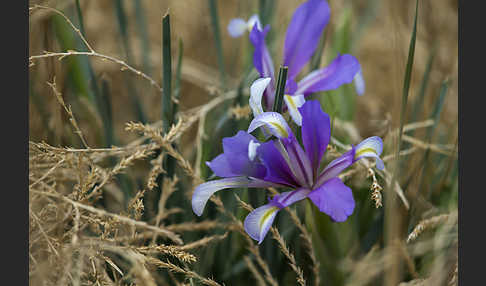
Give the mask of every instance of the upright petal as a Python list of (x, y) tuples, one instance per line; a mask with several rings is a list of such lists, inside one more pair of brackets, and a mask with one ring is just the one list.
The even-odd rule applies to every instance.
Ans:
[(249, 104), (251, 109), (252, 109), (254, 117), (264, 112), (262, 105), (262, 98), (265, 90), (269, 84), (271, 80), (270, 76), (265, 78), (260, 78), (254, 81), (252, 84), (250, 88), (250, 95)]
[(312, 164), (313, 170), (317, 173), (322, 157), (325, 152), (330, 139), (331, 130), (330, 127), (330, 119), (328, 115), (322, 111), (320, 102), (316, 100), (308, 101), (299, 109), (299, 111), (302, 116), (302, 126), (301, 130), (302, 140), (305, 150)]
[(336, 177), (344, 170), (350, 166), (356, 161), (354, 159), (355, 149), (353, 148), (341, 156), (335, 159), (327, 165), (325, 169), (321, 172), (316, 183), (316, 186), (320, 186), (326, 182), (330, 179)]
[(255, 187), (259, 188), (263, 188), (273, 186), (278, 186), (280, 185), (253, 178), (243, 177), (231, 177), (233, 178), (228, 178), (206, 182), (197, 186), (193, 193), (192, 200), (192, 209), (196, 215), (201, 216), (205, 206), (210, 197), (216, 192), (220, 190), (231, 188)]
[(228, 33), (229, 33), (231, 37), (239, 37), (241, 36), (247, 31), (248, 27), (247, 22), (244, 20), (240, 18), (233, 18), (229, 23), (227, 27)]
[(292, 79), (295, 78), (303, 67), (310, 59), (316, 49), (323, 30), (329, 20), (330, 14), (330, 8), (326, 1), (318, 0), (308, 0), (299, 6), (296, 10), (287, 29), (284, 47), (284, 65), (288, 66), (288, 77)]
[(280, 209), (276, 206), (272, 204), (267, 204), (257, 208), (248, 214), (249, 215), (245, 218), (244, 225), (245, 230), (249, 235), (249, 236), (255, 240), (257, 240), (259, 244), (261, 244), (272, 224), (277, 214)]
[(262, 30), (262, 27), (258, 14), (253, 14), (249, 19), (247, 22), (247, 27), (250, 32), (253, 28), (255, 24), (259, 30)]
[(273, 106), (275, 90), (275, 84), (274, 67), (273, 62), (265, 42), (265, 37), (271, 26), (267, 25), (262, 31), (257, 28), (257, 25), (254, 25), (250, 33), (250, 40), (254, 47), (253, 60), (254, 65), (261, 77), (270, 77), (271, 81), (268, 87), (265, 91), (266, 104), (267, 110)]
[(380, 170), (384, 169), (384, 164), (380, 157), (383, 149), (383, 142), (381, 138), (377, 136), (373, 136), (364, 140), (356, 146), (355, 162), (356, 161), (364, 157), (372, 157), (376, 159), (376, 167)]
[(304, 94), (306, 95), (314, 92), (330, 90), (336, 89), (344, 84), (351, 83), (357, 73), (360, 69), (360, 65), (358, 61), (354, 56), (346, 54), (338, 55), (327, 67), (313, 71), (298, 82), (298, 88), (295, 94)]
[(302, 126), (302, 118), (301, 114), (298, 109), (300, 107), (305, 104), (305, 98), (303, 94), (297, 95), (290, 95), (286, 94), (285, 96), (284, 94), (284, 100), (288, 109), (290, 115), (292, 119), (297, 125)]
[(248, 132), (251, 132), (260, 127), (265, 126), (268, 128), (271, 134), (279, 138), (287, 138), (292, 132), (290, 128), (285, 120), (281, 114), (276, 112), (265, 112), (255, 117), (253, 120), (252, 120), (248, 129)]
[(308, 196), (314, 204), (318, 207), (320, 211), (329, 215), (331, 219), (337, 222), (344, 222), (353, 212), (355, 207), (355, 203), (351, 189), (345, 185), (340, 179), (335, 177), (329, 180), (324, 184), (311, 192)]
[(216, 157), (211, 161), (207, 161), (206, 164), (214, 173), (216, 176), (223, 177), (232, 177), (239, 176), (239, 175), (232, 172), (231, 169), (230, 165), (230, 161), (228, 161), (227, 156), (223, 153)]

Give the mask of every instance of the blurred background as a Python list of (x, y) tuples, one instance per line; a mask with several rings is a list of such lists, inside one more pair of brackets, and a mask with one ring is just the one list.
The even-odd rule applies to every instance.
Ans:
[[(404, 81), (415, 15), (417, 19), (415, 49), (408, 98), (404, 116), (405, 125), (416, 123), (425, 127), (410, 128), (400, 150), (414, 149), (401, 158), (396, 178), (410, 205), (407, 209), (400, 199), (387, 196), (386, 180), (379, 176), (378, 183), (384, 187), (383, 207), (376, 208), (369, 194), (372, 180), (364, 169), (359, 169), (348, 179), (358, 205), (354, 215), (345, 224), (334, 224), (310, 204), (297, 205), (296, 211), (310, 234), (314, 255), (319, 264), (313, 271), (315, 261), (307, 255), (309, 250), (300, 239), (300, 232), (288, 214), (282, 212), (274, 225), (280, 231), (309, 285), (455, 285), (457, 278), (457, 225), (458, 39), (457, 0), (420, 1), (417, 16), (414, 1), (368, 0), (343, 1), (329, 0), (331, 17), (322, 37), (322, 53), (316, 54), (303, 74), (315, 67), (325, 67), (338, 53), (350, 53), (359, 59), (366, 84), (365, 95), (357, 96), (352, 85), (317, 95), (325, 111), (335, 118), (333, 135), (346, 144), (357, 144), (359, 140), (375, 134), (385, 140), (384, 156), (393, 155), (402, 112)], [(89, 51), (78, 35), (61, 15), (43, 7), (50, 7), (61, 11), (81, 32), (95, 52), (120, 60), (151, 78), (163, 88), (163, 44), (162, 21), (164, 15), (170, 14), (172, 65), (172, 92), (178, 96), (178, 112), (189, 112), (228, 92), (238, 92), (237, 98), (215, 107), (205, 118), (205, 122), (191, 125), (177, 140), (176, 149), (193, 167), (203, 181), (212, 175), (203, 163), (221, 153), (221, 139), (247, 128), (249, 117), (237, 117), (234, 108), (247, 106), (248, 92), (243, 92), (257, 76), (252, 65), (252, 48), (247, 35), (232, 39), (225, 28), (233, 17), (247, 18), (258, 12), (264, 24), (271, 24), (267, 43), (277, 69), (282, 56), (285, 31), (294, 11), (302, 1), (286, 0), (234, 1), (64, 0), (60, 1), (29, 1), (29, 56), (37, 56), (47, 52)], [(96, 148), (124, 147), (141, 138), (140, 134), (124, 130), (128, 121), (154, 125), (162, 119), (163, 97), (159, 89), (148, 80), (112, 61), (93, 56), (73, 55), (62, 58), (49, 57), (32, 60), (29, 69), (29, 141), (57, 147), (85, 148), (73, 129), (69, 117), (49, 86), (55, 78), (56, 88), (66, 104), (70, 106), (88, 146)], [(197, 258), (197, 262), (180, 264), (204, 277), (208, 277), (220, 284), (239, 285), (272, 283), (242, 234), (236, 231), (230, 218), (215, 210), (216, 204), (209, 203), (201, 219), (192, 214), (189, 200), (194, 181), (173, 162), (179, 180), (177, 190), (167, 201), (167, 209), (179, 207), (184, 212), (162, 219), (160, 224), (165, 226), (218, 221), (218, 225), (175, 230), (187, 244), (207, 236), (229, 233), (227, 237), (191, 251)], [(40, 215), (52, 203), (37, 197), (30, 197), (31, 211), (37, 214), (39, 224), (31, 222), (30, 265), (31, 285), (41, 285), (39, 280), (65, 281), (55, 275), (51, 277), (39, 270), (42, 258), (50, 257), (44, 263), (61, 266), (52, 249), (42, 253), (43, 245), (50, 244), (61, 253), (64, 244), (71, 243), (73, 223), (59, 220), (60, 212), (72, 214), (73, 210), (59, 208), (54, 218)], [(136, 162), (103, 186), (102, 200), (82, 202), (112, 213), (125, 214), (130, 201), (144, 188), (159, 151)], [(48, 151), (30, 149), (30, 183), (51, 178), (60, 194), (70, 196), (76, 185), (75, 167), (59, 165), (53, 172), (54, 161), (41, 162), (37, 155)], [(296, 274), (269, 233), (258, 251), (278, 285), (296, 285)], [(182, 272), (171, 273), (162, 267), (157, 271), (148, 270), (157, 285), (188, 285), (211, 284)], [(125, 275), (129, 270), (122, 256), (111, 257), (99, 265), (116, 285), (150, 285), (115, 273), (114, 263)], [(143, 196), (144, 212), (138, 219), (152, 224), (159, 211), (163, 178), (158, 177), (159, 185)], [(240, 207), (231, 191), (220, 195), (226, 209), (242, 221), (248, 212)], [(254, 207), (264, 204), (267, 196), (242, 189), (237, 195)], [(123, 156), (115, 154), (93, 164), (109, 170), (121, 162)], [(88, 259), (86, 267), (80, 267), (82, 285), (96, 285)], [(419, 223), (427, 220), (417, 242), (406, 243), (407, 237)], [(246, 260), (247, 256), (259, 266), (260, 280)], [(44, 236), (38, 225), (58, 230)], [(81, 230), (79, 237), (97, 236)], [(132, 245), (150, 245), (147, 239)], [(392, 170), (394, 160), (389, 160), (386, 167)], [(162, 244), (168, 242), (160, 238), (155, 242)], [(65, 278), (73, 285), (75, 280)]]

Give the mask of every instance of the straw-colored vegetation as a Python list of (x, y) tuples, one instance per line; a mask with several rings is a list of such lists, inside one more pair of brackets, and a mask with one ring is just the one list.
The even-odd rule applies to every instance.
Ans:
[[(29, 275), (30, 285), (249, 285), (458, 285), (457, 175), (457, 1), (419, 1), (416, 50), (404, 125), (400, 126), (402, 88), (415, 10), (415, 1), (330, 1), (332, 16), (325, 33), (326, 43), (320, 66), (328, 63), (334, 49), (352, 53), (360, 60), (368, 89), (363, 97), (356, 97), (351, 88), (318, 95), (325, 109), (332, 117), (332, 137), (325, 160), (335, 159), (368, 135), (380, 135), (384, 140), (384, 171), (376, 170), (373, 160), (361, 160), (339, 176), (352, 190), (358, 207), (345, 223), (334, 223), (306, 200), (282, 211), (263, 243), (259, 245), (244, 232), (243, 221), (248, 212), (279, 191), (274, 189), (221, 192), (211, 198), (202, 217), (197, 217), (192, 211), (190, 201), (194, 187), (212, 177), (205, 163), (221, 152), (221, 139), (247, 128), (251, 115), (248, 103), (249, 87), (256, 74), (251, 68), (252, 50), (247, 38), (233, 39), (226, 34), (226, 25), (231, 18), (249, 16), (262, 7), (271, 7), (272, 41), (268, 47), (280, 57), (285, 29), (295, 8), (301, 1), (180, 1), (77, 1), (30, 1), (29, 68)], [(162, 58), (162, 16), (170, 13), (172, 48), (172, 97), (164, 101)], [(222, 52), (217, 50), (209, 3), (217, 3)], [(179, 107), (168, 130), (164, 127), (163, 102)]]

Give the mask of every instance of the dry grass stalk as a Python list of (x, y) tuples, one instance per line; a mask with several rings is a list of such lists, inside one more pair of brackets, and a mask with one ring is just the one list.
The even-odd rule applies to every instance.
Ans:
[(250, 109), (249, 105), (241, 106), (238, 104), (237, 105), (229, 109), (228, 113), (229, 111), (230, 116), (236, 118), (236, 119), (249, 118), (251, 113), (251, 109)]
[(372, 193), (371, 196), (372, 199), (375, 203), (375, 208), (382, 207), (382, 196), (381, 192), (382, 188), (379, 184), (376, 177), (375, 172), (370, 168), (369, 167), (368, 171), (369, 176), (371, 176), (373, 181), (371, 188)]
[(188, 278), (193, 278), (199, 280), (202, 284), (212, 286), (220, 286), (220, 284), (211, 279), (202, 277), (198, 274), (197, 273), (186, 268), (182, 268), (168, 261), (164, 262), (158, 259), (151, 257), (146, 257), (145, 259), (145, 263), (147, 264), (156, 266), (160, 268), (166, 269), (172, 272), (180, 273), (184, 275)]
[(196, 248), (200, 248), (200, 247), (208, 245), (210, 242), (217, 241), (225, 239), (228, 235), (228, 232), (226, 232), (222, 235), (215, 235), (207, 237), (205, 237), (199, 240), (177, 247), (181, 250), (188, 250)]
[(444, 214), (436, 216), (435, 216), (431, 218), (423, 220), (417, 224), (413, 230), (409, 235), (406, 242), (409, 243), (415, 240), (424, 230), (436, 227), (438, 225), (443, 223), (448, 220), (450, 214)]
[(224, 224), (220, 223), (221, 222), (214, 221), (204, 220), (206, 221), (198, 222), (186, 222), (178, 224), (173, 224), (169, 226), (166, 228), (176, 233), (180, 232), (189, 231), (194, 231), (209, 230), (211, 229), (224, 227)]
[(257, 285), (261, 286), (265, 286), (266, 285), (264, 279), (258, 271), (256, 267), (253, 263), (250, 257), (248, 256), (244, 256), (244, 259), (250, 271), (256, 279)]

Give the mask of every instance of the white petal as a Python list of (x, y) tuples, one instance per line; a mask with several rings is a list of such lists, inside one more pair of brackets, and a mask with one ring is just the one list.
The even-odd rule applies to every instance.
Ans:
[(244, 34), (247, 30), (247, 22), (240, 18), (233, 18), (229, 23), (227, 27), (228, 33), (229, 33), (231, 37), (239, 37)]
[(279, 208), (270, 204), (266, 204), (254, 210), (245, 218), (244, 225), (245, 230), (253, 239), (258, 241), (259, 245), (262, 242), (273, 222), (275, 217), (279, 210)]
[(276, 112), (264, 112), (253, 119), (248, 129), (249, 133), (253, 131), (257, 128), (262, 126), (266, 126), (272, 135), (274, 135), (279, 138), (286, 138), (290, 135), (291, 130), (284, 118), (283, 119), (282, 115)]
[(271, 80), (270, 76), (265, 78), (260, 78), (254, 81), (251, 86), (250, 89), (250, 95), (249, 104), (251, 109), (252, 109), (254, 117), (264, 112), (262, 106), (262, 99), (264, 92)]
[(257, 148), (260, 146), (260, 143), (254, 142), (252, 139), (249, 143), (248, 148), (248, 156), (251, 161), (253, 161), (256, 155)]
[(251, 16), (247, 22), (247, 27), (248, 31), (252, 32), (250, 31), (252, 30), (254, 25), (257, 24), (257, 28), (261, 31), (262, 30), (262, 26), (260, 21), (259, 18), (258, 14), (255, 14)]
[(356, 146), (355, 156), (356, 160), (358, 160), (363, 157), (372, 157), (376, 158), (376, 166), (379, 170), (384, 168), (384, 164), (380, 157), (379, 156), (381, 155), (383, 148), (383, 143), (381, 138), (377, 136), (373, 136), (364, 140)]
[(355, 86), (356, 91), (358, 95), (363, 95), (365, 91), (365, 82), (363, 76), (361, 68), (358, 73), (355, 76), (353, 81)]
[(300, 126), (302, 125), (302, 117), (298, 109), (300, 107), (305, 103), (305, 98), (303, 94), (299, 94), (301, 95), (292, 95), (294, 96), (288, 95), (284, 95), (284, 100), (288, 108), (289, 113), (291, 117), (296, 124)]
[(206, 182), (197, 186), (193, 193), (192, 200), (192, 209), (196, 215), (201, 216), (205, 206), (210, 197), (216, 192), (223, 189), (232, 188), (246, 187), (252, 181), (248, 178), (244, 177), (231, 177), (233, 178), (228, 178)]

